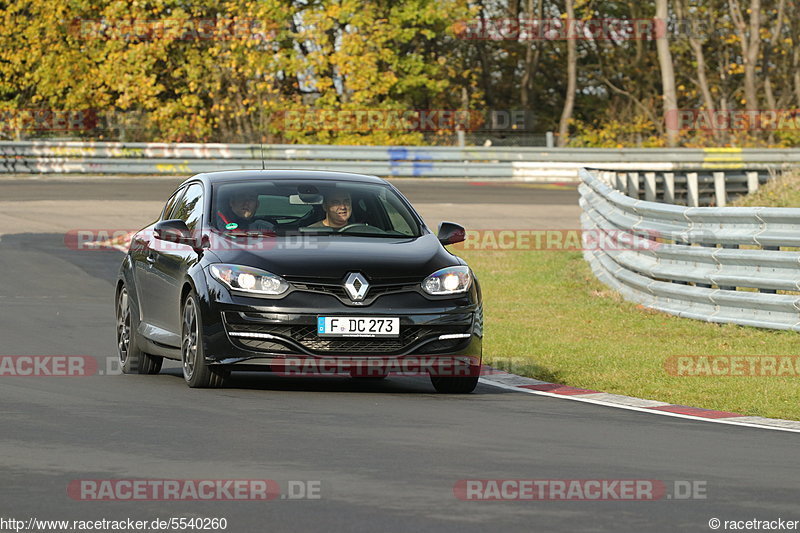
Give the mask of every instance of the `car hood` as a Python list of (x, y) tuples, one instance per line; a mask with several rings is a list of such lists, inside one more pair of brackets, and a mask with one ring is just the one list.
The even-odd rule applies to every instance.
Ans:
[(289, 279), (312, 279), (341, 281), (349, 272), (360, 272), (373, 281), (386, 280), (419, 281), (441, 268), (462, 264), (461, 260), (447, 251), (439, 242), (435, 235), (429, 233), (417, 238), (401, 239), (387, 239), (352, 236), (322, 236), (259, 238), (244, 241), (221, 237), (212, 249), (219, 262), (249, 266), (265, 270)]

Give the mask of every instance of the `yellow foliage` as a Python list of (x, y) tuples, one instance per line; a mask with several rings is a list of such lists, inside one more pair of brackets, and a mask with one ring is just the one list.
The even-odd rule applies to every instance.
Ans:
[[(462, 79), (454, 74), (440, 47), (429, 42), (449, 38), (442, 30), (472, 14), (467, 0), (417, 0), (403, 7), (370, 0), (340, 0), (336, 2), (294, 3), (283, 0), (213, 0), (207, 3), (139, 2), (73, 0), (61, 3), (48, 0), (11, 1), (0, 15), (0, 107), (24, 108), (91, 109), (109, 121), (111, 129), (125, 127), (127, 140), (251, 141), (264, 136), (274, 142), (341, 142), (376, 143), (421, 142), (421, 133), (408, 131), (358, 132), (336, 131), (286, 131), (268, 119), (274, 113), (291, 109), (339, 110), (354, 106), (361, 109), (461, 108), (460, 91), (450, 90), (454, 83), (473, 85), (478, 73)], [(120, 115), (120, 111), (139, 121), (133, 129)], [(113, 131), (85, 132), (85, 136), (107, 136)]]

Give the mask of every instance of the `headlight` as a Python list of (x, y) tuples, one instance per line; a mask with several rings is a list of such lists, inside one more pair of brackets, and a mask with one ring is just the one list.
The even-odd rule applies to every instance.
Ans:
[(427, 293), (433, 295), (447, 295), (463, 293), (467, 291), (471, 286), (472, 278), (469, 267), (465, 266), (454, 266), (441, 269), (427, 277), (422, 283), (422, 289)]
[(232, 290), (269, 295), (279, 295), (285, 292), (289, 288), (289, 284), (281, 277), (271, 273), (255, 268), (243, 266), (224, 264), (212, 264), (209, 270), (212, 276)]

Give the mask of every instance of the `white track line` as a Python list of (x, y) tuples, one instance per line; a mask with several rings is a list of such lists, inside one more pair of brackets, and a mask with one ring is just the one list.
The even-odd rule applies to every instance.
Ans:
[(700, 421), (756, 428), (795, 433), (800, 433), (800, 422), (796, 422), (797, 428), (782, 427), (770, 425), (736, 421), (736, 418), (727, 418), (715, 419), (656, 410), (649, 408), (644, 408), (615, 403), (572, 395), (566, 395), (528, 389), (496, 382), (486, 378), (480, 378), (480, 382), (484, 384), (508, 390), (567, 400), (570, 400), (604, 406), (646, 413)]

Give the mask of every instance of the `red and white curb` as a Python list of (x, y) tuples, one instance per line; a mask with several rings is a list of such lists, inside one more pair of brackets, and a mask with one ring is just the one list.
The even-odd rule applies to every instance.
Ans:
[(800, 421), (795, 421), (754, 416), (747, 416), (735, 413), (679, 405), (579, 388), (542, 381), (485, 367), (479, 382), (484, 384), (518, 392), (582, 402), (634, 411), (694, 420), (780, 431), (800, 433)]

